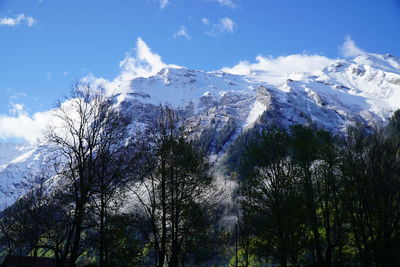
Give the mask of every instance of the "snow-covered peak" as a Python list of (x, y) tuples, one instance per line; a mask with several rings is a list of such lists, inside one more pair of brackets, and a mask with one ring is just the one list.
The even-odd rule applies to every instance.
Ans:
[[(337, 59), (329, 61), (326, 67), (310, 72), (299, 72), (285, 73), (260, 68), (256, 65), (248, 74), (234, 74), (221, 71), (209, 72), (184, 68), (175, 68), (167, 67), (163, 68), (157, 73), (147, 78), (135, 78), (130, 81), (129, 88), (125, 93), (116, 95), (117, 103), (122, 103), (129, 108), (132, 103), (150, 105), (168, 104), (176, 108), (190, 107), (191, 112), (195, 114), (205, 112), (216, 113), (208, 109), (215, 109), (219, 107), (219, 114), (223, 111), (232, 117), (235, 113), (226, 111), (240, 110), (237, 114), (240, 127), (244, 129), (252, 126), (265, 110), (280, 107), (292, 106), (284, 112), (298, 112), (302, 114), (315, 114), (304, 119), (289, 118), (286, 124), (294, 123), (315, 122), (328, 129), (337, 130), (343, 130), (351, 121), (362, 120), (371, 125), (386, 119), (396, 110), (400, 107), (400, 73), (399, 59), (393, 56), (365, 53), (351, 60)], [(265, 101), (262, 105), (258, 102), (262, 95), (270, 94), (272, 101)], [(338, 117), (332, 120), (320, 114), (334, 112), (327, 117)], [(292, 115), (286, 113), (279, 115), (287, 118)], [(261, 94), (259, 88), (264, 88)]]
[(39, 171), (41, 166), (42, 166), (46, 163), (48, 155), (44, 146), (25, 145), (7, 144), (0, 144), (0, 210), (6, 206), (11, 204), (19, 197), (30, 189), (34, 184), (35, 176)]
[[(268, 62), (264, 60), (252, 65), (244, 62), (233, 69), (210, 72), (160, 64), (144, 77), (123, 75), (123, 81), (115, 80), (107, 84), (107, 91), (114, 99), (115, 106), (132, 117), (136, 125), (145, 125), (155, 119), (160, 104), (167, 104), (179, 110), (188, 120), (190, 133), (197, 137), (206, 136), (214, 158), (218, 157), (240, 133), (252, 127), (256, 124), (261, 125), (271, 123), (287, 126), (295, 124), (303, 124), (312, 125), (336, 132), (343, 132), (348, 125), (360, 122), (372, 126), (383, 122), (400, 108), (400, 59), (393, 56), (365, 53), (351, 60), (340, 59), (332, 60), (316, 57), (314, 64), (320, 68), (311, 68), (304, 72), (294, 71), (290, 72), (274, 71), (274, 67), (286, 70), (289, 63), (302, 62), (302, 56), (291, 57), (289, 61), (283, 59)], [(28, 179), (46, 160), (46, 147), (19, 146), (2, 144), (0, 148), (0, 205), (9, 204), (28, 187)], [(224, 138), (215, 139), (219, 134), (223, 134)], [(306, 68), (297, 66), (294, 70)]]
[(118, 96), (118, 103), (128, 99), (132, 100), (136, 99), (142, 103), (157, 105), (162, 103), (170, 105), (174, 107), (184, 107), (190, 103), (199, 104), (201, 96), (203, 96), (205, 92), (209, 92), (214, 95), (221, 96), (228, 91), (245, 91), (250, 89), (250, 84), (240, 76), (230, 74), (223, 72), (209, 72), (194, 70), (183, 68), (163, 68), (160, 72), (147, 78), (139, 78), (133, 79), (130, 83), (130, 91)]
[(337, 95), (341, 95), (340, 100), (345, 106), (357, 106), (366, 114), (367, 112), (379, 117), (383, 120), (387, 119), (396, 110), (400, 108), (400, 59), (393, 56), (365, 53), (350, 61), (340, 60), (336, 61), (329, 66), (320, 71), (314, 78), (314, 80), (328, 85), (339, 92)]
[(361, 66), (368, 66), (371, 68), (378, 69), (386, 72), (390, 72), (400, 74), (400, 58), (390, 55), (389, 54), (383, 55), (371, 53), (365, 53), (353, 59), (355, 63)]

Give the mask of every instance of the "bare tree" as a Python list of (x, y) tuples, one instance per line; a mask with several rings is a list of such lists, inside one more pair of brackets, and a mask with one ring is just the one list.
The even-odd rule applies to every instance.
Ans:
[[(48, 143), (57, 155), (58, 159), (57, 176), (60, 185), (66, 193), (64, 196), (69, 196), (68, 200), (72, 217), (70, 223), (71, 230), (64, 241), (61, 255), (62, 259), (70, 258), (71, 266), (75, 266), (76, 260), (83, 251), (81, 242), (83, 230), (90, 226), (88, 218), (88, 207), (95, 194), (101, 192), (105, 186), (110, 186), (116, 175), (112, 172), (113, 180), (102, 176), (110, 174), (109, 170), (113, 167), (113, 152), (118, 158), (120, 148), (125, 146), (125, 139), (128, 122), (113, 106), (111, 99), (106, 97), (103, 90), (91, 88), (89, 84), (76, 83), (72, 89), (70, 98), (64, 102), (60, 102), (55, 112), (55, 123), (46, 133)], [(101, 221), (105, 218), (106, 201), (105, 194), (99, 193), (100, 199)], [(104, 224), (102, 224), (100, 232), (104, 233)]]
[(109, 217), (118, 213), (120, 208), (123, 204), (123, 195), (118, 189), (128, 180), (126, 174), (133, 165), (128, 146), (120, 143), (127, 139), (127, 128), (125, 123), (122, 124), (119, 117), (115, 117), (108, 127), (112, 127), (111, 135), (103, 138), (110, 144), (106, 144), (103, 151), (101, 151), (101, 157), (96, 167), (97, 174), (94, 193), (91, 198), (92, 211), (94, 215), (99, 234), (99, 263), (100, 267), (109, 265), (109, 238), (108, 234), (109, 228)]

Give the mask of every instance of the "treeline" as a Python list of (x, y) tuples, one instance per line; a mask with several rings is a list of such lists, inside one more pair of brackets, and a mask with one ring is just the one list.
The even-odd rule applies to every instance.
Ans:
[(58, 266), (195, 266), (203, 264), (218, 255), (221, 250), (220, 233), (217, 223), (222, 200), (226, 198), (222, 187), (213, 182), (207, 157), (199, 152), (186, 137), (182, 121), (169, 107), (159, 107), (157, 117), (152, 125), (146, 128), (134, 123), (114, 106), (113, 100), (105, 96), (101, 90), (95, 90), (84, 84), (76, 84), (69, 99), (58, 104), (53, 125), (46, 130), (45, 137), (49, 150), (47, 167), (33, 179), (36, 183), (35, 187), (13, 205), (2, 212), (0, 223), (0, 236), (3, 255), (24, 255), (55, 258)]
[[(170, 108), (160, 106), (154, 124), (147, 127), (134, 122), (114, 105), (113, 99), (106, 97), (101, 90), (94, 90), (84, 84), (75, 84), (70, 98), (58, 105), (53, 126), (48, 128), (45, 137), (49, 152), (47, 168), (34, 177), (36, 186), (14, 204), (2, 212), (0, 220), (0, 245), (4, 254), (54, 257), (58, 266), (297, 266), (398, 266), (400, 262), (400, 111), (396, 112), (388, 125), (375, 131), (358, 126), (350, 128), (345, 136), (333, 136), (328, 132), (297, 125), (287, 129), (271, 127), (263, 130), (258, 129), (240, 135), (228, 150), (226, 180), (237, 182), (234, 192), (213, 175), (219, 165), (212, 166), (203, 150), (212, 143), (207, 131), (200, 140), (193, 140), (185, 130), (185, 122)], [(234, 124), (233, 120), (220, 132), (224, 135), (214, 140), (220, 148), (233, 134)]]
[(271, 129), (255, 137), (244, 153), (243, 163), (240, 171), (243, 178), (239, 188), (238, 202), (241, 212), (239, 223), (240, 235), (240, 266), (253, 266), (257, 257), (277, 263), (281, 266), (298, 266), (306, 264), (317, 266), (400, 266), (400, 111), (397, 111), (387, 127), (372, 132), (360, 125), (349, 129), (345, 137), (334, 137), (326, 131), (312, 129), (297, 125), (288, 130)]

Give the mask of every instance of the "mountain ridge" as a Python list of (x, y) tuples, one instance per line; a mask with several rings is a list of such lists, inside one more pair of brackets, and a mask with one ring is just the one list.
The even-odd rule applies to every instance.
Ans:
[[(394, 56), (366, 53), (351, 60), (336, 59), (328, 66), (310, 73), (300, 73), (278, 74), (272, 71), (250, 70), (246, 76), (219, 71), (211, 72), (174, 67), (163, 68), (156, 74), (146, 78), (142, 77), (134, 78), (126, 83), (116, 84), (108, 93), (112, 98), (116, 107), (133, 118), (136, 124), (148, 124), (154, 119), (160, 104), (167, 104), (174, 108), (187, 119), (188, 130), (195, 139), (210, 134), (208, 141), (212, 160), (216, 160), (238, 134), (253, 127), (262, 116), (264, 121), (278, 123), (284, 127), (296, 124), (311, 125), (337, 133), (343, 133), (348, 126), (359, 122), (371, 127), (385, 123), (394, 111), (400, 108), (400, 59)], [(29, 189), (29, 181), (39, 170), (41, 165), (46, 163), (46, 148), (42, 145), (29, 145), (1, 144), (0, 149), (0, 208), (12, 204), (17, 198)]]

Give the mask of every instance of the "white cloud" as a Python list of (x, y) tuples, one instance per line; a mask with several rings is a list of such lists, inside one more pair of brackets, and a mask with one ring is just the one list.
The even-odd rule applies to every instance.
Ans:
[(52, 120), (53, 111), (37, 112), (30, 117), (26, 111), (23, 104), (19, 104), (11, 103), (10, 115), (0, 115), (0, 139), (4, 140), (17, 138), (22, 139), (32, 144), (36, 142), (43, 137), (43, 130), (47, 127), (48, 123)]
[(160, 0), (160, 8), (163, 9), (168, 5), (169, 1), (170, 0)]
[(25, 16), (24, 14), (19, 14), (13, 17), (6, 17), (0, 18), (0, 26), (7, 26), (14, 27), (23, 24), (27, 25), (29, 27), (33, 26), (36, 22), (36, 21), (33, 17), (29, 16)]
[(221, 19), (220, 18), (219, 27), (222, 32), (226, 31), (232, 33), (236, 27), (236, 24), (230, 18), (226, 17)]
[(355, 43), (350, 36), (346, 36), (345, 39), (344, 43), (339, 47), (339, 50), (342, 56), (347, 57), (356, 57), (360, 55), (365, 53), (365, 51), (364, 51), (358, 47), (357, 47)]
[[(136, 44), (136, 49), (134, 55), (128, 53), (119, 65), (121, 70), (120, 74), (113, 80), (108, 80), (103, 78), (99, 78), (89, 75), (81, 80), (89, 82), (94, 86), (103, 86), (108, 94), (127, 93), (131, 91), (130, 84), (132, 80), (138, 77), (149, 77), (156, 74), (162, 69), (167, 67), (178, 68), (181, 66), (166, 64), (158, 54), (154, 53), (142, 39), (138, 38)], [(283, 74), (298, 72), (312, 72), (327, 66), (333, 62), (333, 60), (323, 56), (317, 55), (297, 54), (293, 55), (277, 57), (269, 57), (257, 56), (255, 62), (243, 61), (232, 67), (226, 67), (221, 70), (229, 73), (243, 75), (250, 75), (259, 71), (282, 75)], [(32, 143), (36, 142), (38, 138), (42, 138), (42, 132), (47, 126), (49, 122), (56, 123), (53, 116), (54, 110), (39, 112), (30, 115), (26, 112), (23, 104), (15, 103), (10, 103), (11, 107), (8, 115), (0, 115), (0, 139), (15, 138), (21, 138)], [(265, 75), (269, 77), (272, 75)]]
[(217, 2), (221, 5), (231, 8), (236, 8), (237, 6), (234, 0), (210, 0), (216, 2)]
[(211, 24), (207, 19), (203, 19), (203, 24), (211, 28), (210, 31), (207, 31), (206, 34), (212, 36), (217, 36), (226, 33), (234, 33), (235, 29), (237, 28), (237, 24), (230, 18), (228, 17), (224, 17), (226, 18), (220, 18), (218, 22), (219, 23)]
[(332, 63), (333, 60), (323, 56), (315, 55), (296, 54), (294, 55), (285, 56), (275, 57), (277, 58), (270, 57), (256, 56), (256, 62), (252, 63), (247, 61), (241, 61), (236, 65), (232, 67), (226, 67), (221, 70), (233, 74), (244, 75), (248, 75), (253, 72), (262, 71), (279, 74), (285, 74), (299, 72), (305, 72), (310, 73), (327, 66)]
[(203, 25), (207, 25), (206, 26), (210, 25), (210, 21), (206, 18), (202, 18), (202, 21)]
[(173, 34), (173, 38), (183, 37), (187, 39), (188, 40), (192, 39), (190, 38), (192, 37), (188, 34), (187, 29), (185, 26), (181, 26), (177, 32), (175, 32), (174, 36)]
[(131, 81), (135, 78), (142, 77), (149, 77), (158, 73), (162, 69), (167, 67), (176, 68), (180, 68), (180, 66), (175, 65), (167, 64), (163, 62), (161, 57), (157, 54), (152, 52), (148, 45), (139, 37), (136, 43), (136, 55), (132, 56), (128, 53), (124, 59), (119, 64), (121, 72), (116, 78), (111, 81), (103, 78), (97, 78), (92, 75), (87, 76), (82, 80), (89, 82), (94, 86), (100, 86), (104, 87), (109, 94), (117, 93), (121, 93), (128, 92), (130, 89), (129, 85)]
[[(148, 77), (156, 74), (163, 68), (169, 67), (174, 68), (180, 68), (180, 66), (167, 64), (163, 62), (161, 57), (157, 54), (151, 51), (148, 45), (139, 37), (136, 43), (136, 52), (134, 56), (127, 54), (125, 58), (119, 64), (121, 71), (119, 75), (114, 79), (110, 81), (103, 78), (96, 78), (92, 74), (82, 79), (83, 81), (90, 82), (93, 87), (100, 86), (104, 87), (109, 94), (129, 92), (130, 88), (129, 86), (132, 79), (139, 77)], [(49, 124), (57, 125), (57, 121), (54, 117), (55, 110), (51, 110), (42, 112), (38, 112), (31, 115), (26, 112), (23, 104), (14, 103), (10, 103), (9, 115), (0, 114), (0, 139), (6, 140), (8, 139), (19, 138), (31, 143), (36, 143), (39, 139), (43, 137), (43, 132)], [(68, 104), (64, 101), (63, 105)]]
[(17, 103), (11, 102), (10, 103), (11, 107), (9, 111), (9, 113), (13, 115), (17, 115), (26, 114), (25, 109), (25, 108), (24, 104)]
[(33, 26), (36, 22), (36, 20), (35, 19), (31, 17), (28, 17), (26, 18), (27, 24), (29, 27)]
[[(149, 46), (139, 37), (136, 44), (136, 57), (132, 57), (128, 54), (125, 59), (120, 62), (120, 67), (123, 73), (127, 74), (129, 73), (133, 78), (138, 77), (148, 77), (155, 74), (161, 70), (161, 69), (173, 65), (168, 65), (162, 61), (162, 58), (157, 54), (152, 52)], [(177, 67), (176, 65), (172, 67)]]

